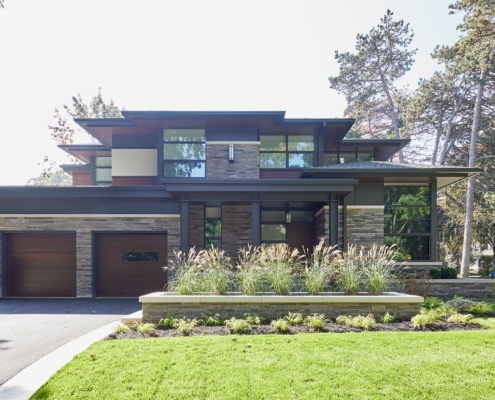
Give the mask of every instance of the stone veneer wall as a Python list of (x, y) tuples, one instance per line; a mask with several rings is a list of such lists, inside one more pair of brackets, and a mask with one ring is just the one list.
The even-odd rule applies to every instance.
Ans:
[[(259, 142), (207, 142), (206, 147), (206, 178), (215, 179), (259, 179), (259, 167), (260, 163), (259, 158)], [(234, 144), (234, 157), (235, 161), (231, 163), (228, 159), (228, 154), (229, 144)]]
[[(92, 297), (93, 265), (92, 233), (105, 232), (146, 232), (167, 231), (167, 261), (174, 260), (173, 250), (180, 249), (180, 230), (179, 215), (115, 215), (52, 215), (40, 216), (28, 215), (0, 217), (0, 233), (13, 233), (17, 232), (32, 233), (47, 233), (60, 231), (69, 232), (76, 232), (76, 289), (77, 297)], [(0, 298), (3, 293), (1, 285), (2, 260), (0, 248)]]
[(249, 303), (212, 303), (208, 302), (196, 303), (147, 303), (143, 300), (142, 307), (142, 322), (158, 323), (160, 319), (170, 315), (187, 318), (200, 318), (202, 314), (211, 315), (219, 314), (223, 318), (243, 318), (245, 313), (257, 314), (269, 320), (285, 317), (289, 312), (297, 312), (307, 316), (314, 313), (323, 314), (328, 318), (334, 319), (340, 315), (349, 315), (353, 316), (373, 314), (377, 317), (387, 312), (399, 319), (409, 319), (419, 312), (419, 303), (364, 303), (302, 303), (296, 302), (288, 304), (283, 304), (275, 302)]
[(347, 240), (348, 244), (355, 244), (357, 247), (362, 246), (369, 248), (374, 242), (380, 245), (384, 243), (384, 206), (347, 206), (346, 213), (347, 211)]
[(204, 219), (205, 213), (203, 204), (189, 204), (189, 247), (195, 247), (197, 251), (204, 249), (205, 238), (204, 237), (204, 230), (205, 224)]
[[(451, 299), (457, 296), (472, 298), (478, 298), (495, 297), (495, 280), (488, 279), (468, 278), (459, 278), (457, 279), (434, 279), (424, 282), (420, 285), (415, 285), (409, 290), (410, 294), (413, 294)], [(403, 288), (402, 285), (397, 285), (392, 289), (407, 292), (408, 290)]]
[(245, 247), (249, 244), (252, 244), (252, 208), (250, 204), (224, 204), (222, 207), (222, 249), (226, 251), (231, 257), (237, 257), (238, 249)]

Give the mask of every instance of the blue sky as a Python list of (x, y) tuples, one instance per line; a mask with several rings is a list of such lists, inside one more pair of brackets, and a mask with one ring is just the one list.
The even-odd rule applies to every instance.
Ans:
[(418, 48), (415, 65), (400, 83), (414, 88), (420, 77), (429, 77), (437, 67), (430, 54), (436, 44), (451, 44), (460, 36), (456, 28), (462, 16), (448, 14), (449, 0), (304, 0), (196, 1), (148, 0), (6, 0), (4, 9), (0, 9), (0, 185), (22, 185), (41, 171), (38, 165), (46, 154), (62, 164), (65, 157), (52, 141), (47, 126), (52, 123), (53, 109), (71, 101), (71, 97), (79, 92), (87, 100), (102, 86), (105, 99), (113, 98), (116, 104), (130, 110), (286, 110), (288, 117), (342, 117), (345, 104), (344, 97), (329, 89), (328, 77), (338, 73), (338, 66), (334, 59), (334, 51), (353, 51), (357, 34), (368, 32), (390, 8), (398, 19), (404, 19), (415, 32), (413, 46)]

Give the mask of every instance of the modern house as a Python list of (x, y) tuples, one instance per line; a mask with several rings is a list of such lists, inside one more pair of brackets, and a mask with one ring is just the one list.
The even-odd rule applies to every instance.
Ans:
[(101, 144), (59, 146), (82, 161), (80, 165), (64, 165), (63, 169), (73, 177), (74, 187), (0, 187), (0, 297), (60, 296), (65, 297), (132, 297), (162, 289), (168, 278), (162, 267), (174, 258), (174, 251), (218, 246), (234, 257), (240, 247), (282, 242), (297, 248), (310, 248), (322, 237), (330, 244), (344, 249), (351, 244), (368, 246), (373, 243), (397, 243), (405, 259), (436, 262), (436, 190), (479, 172), (472, 168), (400, 164), (387, 161), (410, 142), (406, 140), (364, 140), (344, 139), (354, 123), (352, 119), (290, 119), (282, 112), (220, 112), (122, 111), (124, 118), (78, 119), (77, 123)]

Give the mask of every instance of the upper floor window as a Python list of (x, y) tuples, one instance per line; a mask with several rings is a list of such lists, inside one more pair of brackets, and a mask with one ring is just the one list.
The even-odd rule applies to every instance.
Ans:
[(96, 185), (112, 185), (112, 168), (111, 157), (95, 157), (94, 162), (95, 170), (95, 174), (94, 176)]
[(348, 162), (363, 161), (374, 161), (374, 154), (371, 152), (366, 152), (350, 151), (341, 150), (333, 152), (325, 152), (323, 156), (323, 165), (328, 166), (328, 165), (341, 164)]
[(260, 139), (260, 168), (271, 169), (299, 168), (314, 167), (314, 137), (310, 135), (262, 135)]
[(206, 137), (204, 129), (163, 129), (163, 177), (168, 178), (205, 178), (206, 145)]

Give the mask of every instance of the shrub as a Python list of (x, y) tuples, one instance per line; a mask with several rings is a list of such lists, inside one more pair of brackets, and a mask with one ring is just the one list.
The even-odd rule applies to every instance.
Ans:
[(347, 252), (343, 253), (342, 257), (339, 261), (339, 265), (336, 274), (336, 281), (337, 287), (347, 295), (354, 295), (358, 293), (360, 288), (362, 271), (356, 246), (350, 245)]
[(163, 325), (166, 328), (173, 328), (173, 329), (177, 328), (179, 323), (179, 319), (173, 318), (173, 317), (169, 315), (169, 316), (160, 320), (159, 323)]
[(474, 305), (469, 308), (469, 312), (479, 316), (483, 316), (490, 315), (494, 313), (494, 309), (493, 305), (487, 303), (482, 301)]
[(292, 249), (286, 244), (275, 244), (265, 247), (260, 247), (261, 259), (263, 260), (266, 278), (272, 290), (278, 295), (289, 295), (295, 281), (295, 272), (299, 267), (301, 257), (297, 249)]
[(457, 272), (455, 268), (447, 267), (443, 267), (445, 268), (441, 268), (441, 279), (456, 279), (457, 277)]
[(284, 318), (288, 321), (289, 325), (302, 325), (304, 322), (304, 318), (302, 314), (298, 313), (293, 313), (289, 312), (287, 316)]
[(165, 269), (176, 269), (175, 273), (173, 277), (169, 282), (168, 287), (169, 291), (176, 291), (183, 295), (191, 295), (197, 292), (201, 292), (205, 290), (204, 273), (202, 267), (202, 251), (197, 252), (193, 246), (187, 253), (181, 251), (177, 252), (174, 251), (176, 262), (170, 261), (171, 265), (170, 267), (166, 267)]
[(305, 323), (308, 327), (310, 331), (311, 332), (324, 331), (325, 329), (325, 318), (323, 314), (316, 314), (316, 313), (311, 316), (307, 316), (305, 319)]
[(265, 279), (264, 268), (263, 268), (265, 253), (261, 251), (259, 247), (254, 247), (248, 246), (247, 249), (240, 249), (238, 255), (238, 262), (236, 267), (237, 271), (237, 280), (243, 294), (248, 295), (255, 295), (259, 292), (263, 291), (265, 284)]
[(366, 317), (359, 315), (353, 318), (354, 317), (344, 315), (340, 316), (336, 319), (336, 322), (343, 325), (360, 328), (366, 330), (373, 330), (376, 325), (376, 321), (373, 315), (374, 314), (370, 314)]
[(398, 276), (398, 283), (400, 290), (404, 293), (417, 295), (424, 296), (428, 296), (430, 292), (430, 283), (431, 277), (429, 273), (425, 271), (414, 271), (409, 268), (405, 268)]
[(256, 314), (251, 315), (250, 313), (245, 313), (244, 315), (244, 319), (251, 325), (262, 325), (265, 320), (266, 319)]
[(336, 267), (336, 256), (338, 253), (337, 246), (331, 247), (326, 246), (323, 237), (316, 247), (315, 246), (311, 255), (305, 253), (304, 270), (305, 281), (307, 290), (310, 295), (319, 295), (328, 286), (334, 274), (334, 271)]
[(287, 320), (283, 319), (279, 319), (272, 321), (271, 324), (275, 329), (277, 332), (282, 333), (289, 333), (289, 324)]
[(195, 319), (189, 320), (191, 319), (179, 319), (177, 327), (177, 332), (178, 332), (184, 336), (188, 336), (193, 333), (194, 329), (198, 325), (198, 321)]
[(219, 314), (215, 314), (213, 317), (202, 314), (202, 320), (203, 320), (206, 326), (220, 326), (224, 325), (224, 322), (225, 320), (221, 318)]
[(427, 309), (432, 309), (440, 307), (444, 305), (445, 304), (444, 301), (438, 298), (433, 296), (429, 296), (424, 298), (423, 307)]
[(377, 244), (373, 244), (371, 248), (365, 251), (362, 247), (359, 256), (359, 260), (362, 265), (362, 274), (364, 281), (364, 286), (368, 293), (374, 295), (381, 295), (389, 288), (393, 276), (394, 262), (397, 252), (395, 246), (390, 247), (385, 245), (378, 246)]
[(441, 270), (437, 269), (431, 269), (429, 272), (430, 275), (432, 279), (441, 279)]
[(225, 320), (225, 324), (230, 333), (239, 334), (245, 334), (251, 332), (251, 324), (250, 324), (245, 320), (241, 319), (237, 319), (233, 317), (229, 320)]
[(390, 314), (387, 311), (384, 315), (379, 318), (379, 321), (382, 323), (393, 323), (395, 320), (395, 316)]
[(125, 333), (131, 331), (131, 328), (125, 324), (120, 322), (120, 323), (117, 324), (114, 329), (115, 329), (115, 332), (120, 333)]
[(151, 333), (155, 331), (156, 330), (156, 326), (154, 324), (150, 323), (139, 323), (141, 324), (137, 324), (136, 328), (137, 332), (142, 333)]
[(464, 324), (469, 322), (472, 318), (473, 320), (473, 315), (471, 314), (462, 314), (456, 313), (452, 315), (446, 320), (449, 322)]
[(219, 295), (225, 295), (232, 278), (232, 266), (230, 262), (230, 258), (226, 255), (225, 251), (216, 247), (212, 247), (207, 250), (204, 250), (199, 253), (201, 256), (201, 261), (203, 268), (200, 270), (204, 271), (204, 277), (205, 289)]
[(411, 318), (411, 322), (414, 328), (417, 329), (421, 329), (425, 327), (426, 326), (431, 325), (440, 320), (440, 315), (435, 311), (437, 310), (428, 310), (423, 308), (420, 310), (420, 314), (418, 314)]

